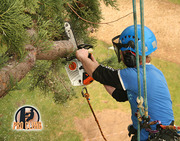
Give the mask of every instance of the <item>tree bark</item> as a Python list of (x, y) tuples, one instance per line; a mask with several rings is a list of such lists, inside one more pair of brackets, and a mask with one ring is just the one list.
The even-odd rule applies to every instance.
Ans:
[(6, 95), (9, 91), (15, 84), (23, 79), (26, 75), (33, 67), (37, 59), (38, 60), (54, 60), (60, 58), (65, 57), (69, 54), (73, 52), (75, 48), (73, 46), (71, 42), (67, 40), (63, 40), (61, 41), (54, 41), (54, 45), (53, 46), (50, 50), (44, 51), (38, 50), (34, 47), (31, 45), (26, 45), (26, 50), (28, 50), (28, 53), (24, 60), (19, 62), (16, 60), (14, 60), (8, 63), (8, 65), (4, 67), (0, 70), (0, 98)]
[(37, 57), (36, 55), (37, 60), (56, 60), (56, 59), (65, 57), (69, 54), (73, 52), (75, 48), (74, 48), (72, 43), (70, 41), (66, 40), (61, 40), (63, 41), (54, 41), (54, 43), (53, 47), (49, 50), (44, 51), (38, 50), (37, 53)]

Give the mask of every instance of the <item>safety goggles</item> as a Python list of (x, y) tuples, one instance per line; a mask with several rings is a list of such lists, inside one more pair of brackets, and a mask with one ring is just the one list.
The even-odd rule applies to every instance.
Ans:
[[(115, 53), (116, 53), (118, 60), (119, 64), (121, 60), (120, 55), (120, 51), (122, 48), (126, 48), (128, 50), (135, 49), (135, 46), (133, 41), (132, 40), (130, 41), (126, 44), (119, 43), (121, 42), (119, 40), (120, 36), (121, 35), (115, 36), (112, 40), (113, 45)], [(123, 37), (126, 38), (126, 37), (127, 36)], [(123, 41), (123, 38), (122, 39)]]

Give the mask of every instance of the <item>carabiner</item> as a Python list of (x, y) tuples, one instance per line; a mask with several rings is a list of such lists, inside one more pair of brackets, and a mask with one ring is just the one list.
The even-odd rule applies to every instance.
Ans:
[[(89, 98), (89, 95), (86, 87), (84, 87), (81, 92), (82, 96), (86, 98), (87, 100), (91, 100)], [(85, 90), (85, 94), (84, 92)]]
[[(85, 97), (86, 95), (87, 94), (88, 94), (87, 88), (85, 87), (84, 87), (81, 92), (82, 96)], [(84, 92), (85, 89), (85, 94)]]

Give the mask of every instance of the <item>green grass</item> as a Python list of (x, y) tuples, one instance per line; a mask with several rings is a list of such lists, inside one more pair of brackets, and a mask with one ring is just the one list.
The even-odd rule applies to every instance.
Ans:
[[(76, 131), (76, 128), (74, 122), (75, 117), (80, 119), (92, 116), (92, 114), (87, 103), (86, 99), (82, 97), (81, 93), (82, 87), (74, 87), (77, 94), (77, 98), (72, 98), (74, 99), (62, 105), (58, 104), (54, 102), (52, 93), (45, 96), (37, 89), (31, 92), (26, 89), (26, 83), (23, 84), (19, 90), (12, 91), (7, 95), (4, 98), (0, 99), (0, 140), (15, 141), (25, 141), (23, 140), (34, 141), (82, 141), (83, 139), (82, 135)], [(175, 114), (176, 125), (180, 125), (180, 98), (179, 96), (180, 90), (179, 86), (180, 82), (180, 73), (179, 75), (180, 66), (174, 63), (168, 62), (154, 58), (153, 59), (153, 64), (159, 68), (164, 74), (167, 80), (168, 84), (172, 97), (174, 114)], [(43, 130), (41, 131), (26, 132), (20, 131), (16, 131), (12, 130), (12, 124), (14, 120), (14, 115), (18, 108), (24, 105), (30, 105), (35, 107), (40, 112), (41, 118), (43, 125)], [(92, 84), (87, 86), (90, 97), (90, 101), (95, 112), (99, 112), (105, 109), (122, 109), (122, 111), (130, 111), (129, 104), (128, 102), (122, 103), (117, 103), (105, 90), (102, 85), (97, 82), (93, 82)], [(111, 55), (115, 53), (111, 50), (106, 50), (110, 45), (104, 43), (99, 40), (94, 50), (93, 55), (101, 61), (111, 56)]]
[(168, 0), (173, 3), (180, 4), (180, 0)]
[[(10, 141), (23, 140), (35, 140), (39, 141), (58, 140), (62, 141), (67, 140), (67, 141), (72, 139), (70, 138), (76, 138), (77, 141), (81, 139), (81, 135), (76, 132), (73, 127), (73, 121), (72, 114), (69, 113), (74, 113), (73, 117), (77, 115), (68, 107), (68, 103), (67, 105), (61, 105), (55, 104), (51, 95), (45, 96), (44, 96), (37, 90), (30, 92), (24, 89), (25, 90), (17, 90), (12, 92), (2, 99), (0, 101), (1, 108), (0, 111), (1, 116), (0, 121), (1, 124), (0, 129), (0, 140), (5, 139)], [(14, 120), (14, 115), (18, 108), (24, 105), (31, 105), (37, 108), (40, 113), (42, 122), (43, 124), (43, 130), (41, 131), (26, 132), (20, 131), (16, 131), (12, 130), (12, 123)]]

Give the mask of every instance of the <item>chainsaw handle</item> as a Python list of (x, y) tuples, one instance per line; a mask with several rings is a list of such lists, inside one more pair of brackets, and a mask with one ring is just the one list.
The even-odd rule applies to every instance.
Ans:
[[(66, 58), (66, 61), (70, 61), (76, 58), (75, 54), (74, 56), (73, 56)], [(91, 59), (91, 55), (93, 54), (89, 53), (88, 56), (89, 59)]]
[(89, 44), (81, 44), (77, 46), (79, 50), (80, 49), (84, 49), (82, 48), (87, 49), (93, 48), (93, 46)]
[(90, 52), (88, 55), (88, 58), (92, 60), (91, 57), (92, 54)]
[[(87, 49), (93, 48), (93, 46), (89, 44), (80, 44), (82, 45), (78, 45), (78, 51), (80, 49), (84, 49), (82, 48), (89, 50)], [(66, 61), (70, 61), (76, 58), (75, 54), (72, 55), (74, 56), (66, 57)], [(91, 59), (91, 55), (93, 54), (89, 53), (88, 56), (89, 59)], [(79, 48), (79, 46), (80, 46), (80, 47)]]
[[(80, 44), (79, 46), (78, 44), (78, 49), (84, 49), (82, 48), (89, 50), (87, 49), (93, 48), (93, 46), (89, 44)], [(88, 55), (88, 59), (89, 57), (91, 60), (91, 55), (93, 54), (89, 53)]]

